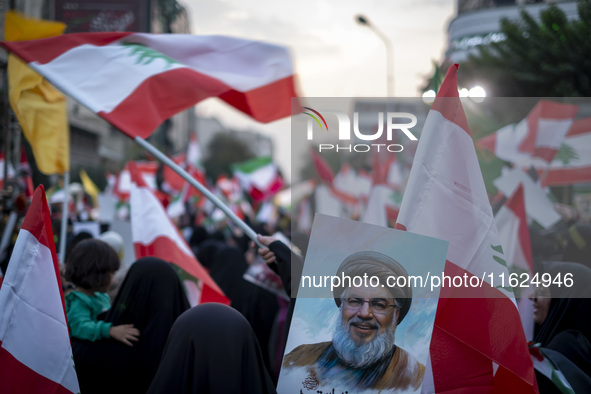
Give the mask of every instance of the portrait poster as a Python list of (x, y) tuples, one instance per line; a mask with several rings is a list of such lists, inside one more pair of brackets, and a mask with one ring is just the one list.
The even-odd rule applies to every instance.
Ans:
[[(382, 256), (388, 261), (393, 260), (401, 265), (410, 277), (428, 279), (429, 274), (442, 276), (449, 242), (408, 232), (320, 214), (316, 214), (314, 219), (281, 369), (277, 389), (278, 394), (332, 393), (361, 393), (420, 392), (425, 368), (428, 364), (429, 347), (440, 289), (426, 282), (411, 287), (412, 295), (402, 319), (397, 307), (393, 306), (398, 300), (388, 308), (377, 302), (384, 293), (376, 283), (361, 296), (345, 293), (357, 298), (342, 298), (341, 306), (336, 305), (335, 287), (328, 282), (318, 287), (322, 278), (336, 276), (343, 280), (343, 272), (336, 273), (353, 255)], [(359, 330), (350, 335), (363, 335), (371, 344), (353, 350), (358, 352), (354, 367), (342, 360), (333, 339), (339, 343), (339, 349), (356, 346), (356, 342), (345, 342), (350, 330)], [(370, 313), (365, 322), (347, 313), (355, 300), (363, 311)], [(389, 323), (393, 329), (391, 339), (382, 340)], [(399, 322), (391, 325), (395, 311), (399, 317)], [(346, 328), (336, 335), (338, 325)]]

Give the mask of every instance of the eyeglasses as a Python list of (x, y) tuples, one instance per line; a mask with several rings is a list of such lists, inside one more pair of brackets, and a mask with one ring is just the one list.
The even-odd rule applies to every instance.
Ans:
[(353, 312), (359, 311), (362, 307), (364, 303), (367, 303), (374, 313), (385, 313), (390, 306), (396, 308), (399, 306), (395, 304), (388, 304), (387, 300), (383, 299), (376, 298), (367, 300), (360, 298), (343, 298), (342, 301), (345, 308)]

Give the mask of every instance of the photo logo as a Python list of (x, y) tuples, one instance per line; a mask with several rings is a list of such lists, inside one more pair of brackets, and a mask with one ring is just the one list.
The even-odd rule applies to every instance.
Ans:
[[(338, 122), (338, 141), (352, 141), (353, 137), (357, 140), (364, 141), (372, 141), (375, 143), (368, 143), (341, 145), (337, 144), (323, 143), (318, 144), (318, 151), (329, 150), (356, 152), (364, 152), (386, 150), (393, 153), (400, 152), (404, 149), (403, 145), (394, 143), (377, 143), (377, 141), (384, 141), (384, 130), (387, 142), (393, 141), (395, 132), (402, 132), (410, 141), (416, 141), (419, 139), (409, 130), (417, 124), (417, 118), (414, 114), (406, 112), (378, 112), (377, 115), (373, 114), (363, 114), (365, 117), (365, 126), (372, 123), (377, 129), (372, 133), (362, 132), (360, 129), (360, 116), (359, 112), (353, 112), (353, 123), (345, 112), (330, 111), (328, 114), (334, 115)], [(312, 118), (307, 121), (307, 138), (309, 141), (313, 140), (314, 132), (314, 123), (312, 119), (316, 121), (321, 130), (324, 130), (323, 123), (328, 132), (328, 126), (324, 117), (317, 111), (308, 107), (302, 107), (314, 113), (302, 112)]]
[[(324, 124), (326, 128), (326, 131), (328, 131), (328, 128), (327, 123), (323, 116), (317, 111), (311, 108), (307, 107), (303, 107), (303, 108), (313, 112), (315, 114), (321, 119)], [(302, 112), (305, 114), (309, 116), (315, 120), (322, 130), (323, 129), (322, 125), (317, 117), (307, 112)]]

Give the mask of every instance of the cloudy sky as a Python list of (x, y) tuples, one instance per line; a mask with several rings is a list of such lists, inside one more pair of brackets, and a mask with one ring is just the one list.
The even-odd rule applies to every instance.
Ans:
[[(420, 87), (433, 71), (432, 61), (442, 61), (447, 36), (447, 27), (455, 12), (455, 0), (314, 0), (285, 1), (269, 0), (178, 0), (188, 9), (192, 34), (214, 34), (229, 35), (271, 42), (290, 47), (298, 80), (300, 97), (382, 97), (386, 95), (386, 50), (383, 41), (370, 29), (357, 23), (355, 16), (363, 15), (392, 42), (393, 50), (394, 97), (419, 97)], [(199, 104), (196, 109), (200, 115), (215, 116), (228, 127), (254, 129), (273, 136), (278, 157), (283, 170), (289, 175), (289, 119), (263, 125), (253, 122), (213, 98)]]

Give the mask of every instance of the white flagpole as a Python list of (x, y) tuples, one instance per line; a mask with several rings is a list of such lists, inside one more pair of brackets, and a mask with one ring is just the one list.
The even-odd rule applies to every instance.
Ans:
[(186, 171), (152, 145), (145, 140), (139, 137), (135, 137), (134, 141), (148, 151), (178, 174), (192, 186), (202, 193), (207, 198), (214, 203), (214, 205), (220, 209), (252, 240), (261, 248), (267, 248), (258, 241), (256, 232), (253, 230), (245, 223), (227, 206), (216, 196), (196, 180)]
[(67, 237), (67, 221), (69, 213), (68, 211), (69, 189), (70, 176), (69, 171), (64, 171), (64, 186), (63, 190), (65, 195), (63, 204), (62, 213), (62, 218), (60, 232), (59, 258), (59, 264), (63, 265), (65, 261), (66, 235)]

